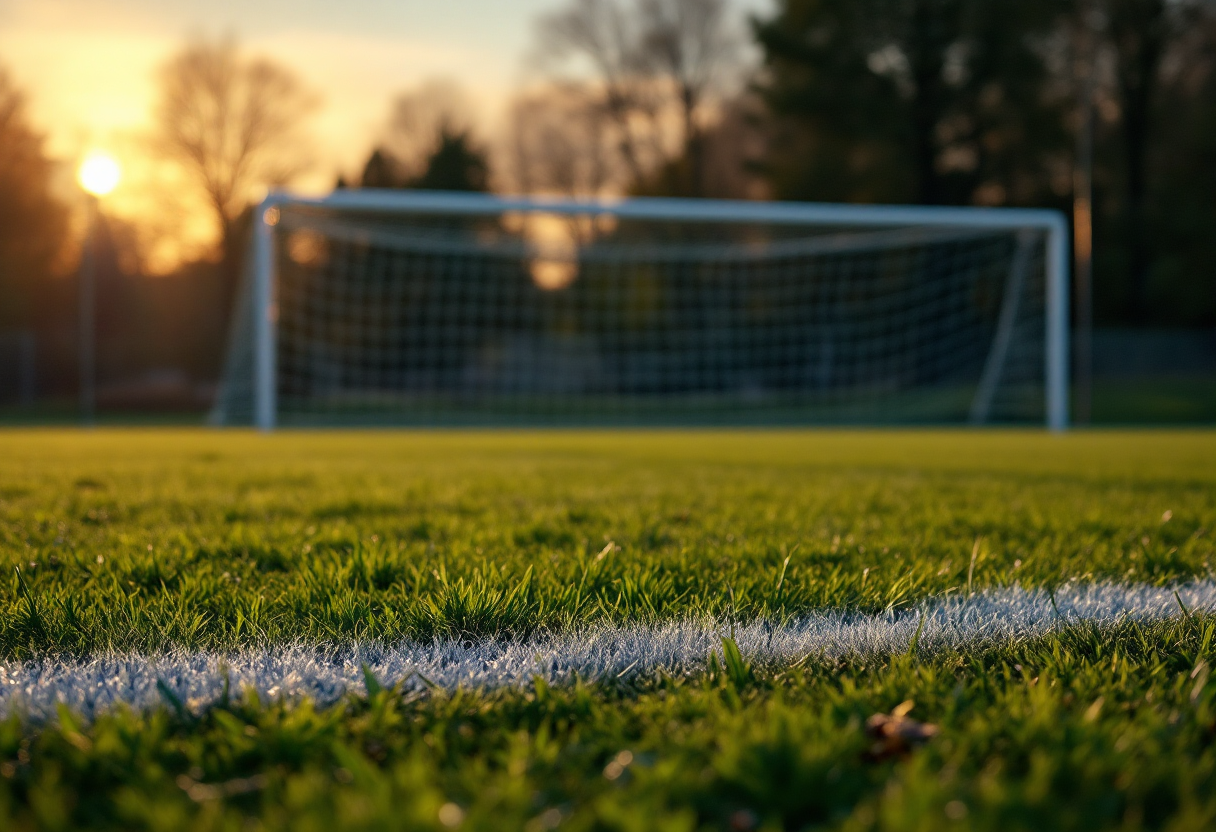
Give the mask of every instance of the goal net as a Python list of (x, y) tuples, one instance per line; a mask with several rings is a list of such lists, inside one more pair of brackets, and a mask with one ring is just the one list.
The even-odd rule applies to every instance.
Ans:
[(293, 425), (865, 424), (1046, 423), (1057, 430), (1066, 424), (1066, 242), (1062, 216), (1050, 211), (849, 206), (645, 199), (599, 202), (519, 199), (477, 195), (363, 190), (312, 200), (275, 193), (258, 209), (250, 265), (239, 298), (222, 382), (212, 418), (218, 424)]

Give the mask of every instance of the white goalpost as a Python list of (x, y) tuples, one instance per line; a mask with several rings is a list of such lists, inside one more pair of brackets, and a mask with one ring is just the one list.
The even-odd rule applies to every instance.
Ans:
[(1068, 425), (1068, 244), (1065, 217), (1049, 210), (809, 204), (670, 199), (577, 200), (364, 189), (311, 198), (274, 192), (257, 208), (249, 266), (240, 292), (212, 422), (260, 427), (347, 425), (689, 425), (1040, 423), (1059, 431)]

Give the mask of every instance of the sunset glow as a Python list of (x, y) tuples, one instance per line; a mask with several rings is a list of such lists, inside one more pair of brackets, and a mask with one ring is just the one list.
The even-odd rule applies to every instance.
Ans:
[(84, 158), (78, 170), (77, 178), (80, 185), (88, 193), (97, 197), (103, 197), (111, 193), (121, 180), (121, 169), (119, 163), (110, 155), (102, 151), (94, 151)]

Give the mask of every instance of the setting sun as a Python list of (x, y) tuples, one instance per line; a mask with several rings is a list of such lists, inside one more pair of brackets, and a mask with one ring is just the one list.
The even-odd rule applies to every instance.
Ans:
[(121, 169), (117, 161), (111, 156), (103, 152), (95, 152), (89, 154), (80, 165), (78, 172), (78, 180), (82, 188), (87, 192), (98, 197), (106, 196), (116, 187), (121, 178)]

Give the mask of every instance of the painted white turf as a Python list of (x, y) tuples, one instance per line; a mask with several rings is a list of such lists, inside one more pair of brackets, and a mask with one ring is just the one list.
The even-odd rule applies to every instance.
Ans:
[[(312, 699), (322, 706), (365, 689), (364, 665), (386, 687), (398, 684), (415, 689), (431, 684), (449, 689), (528, 685), (536, 675), (553, 684), (653, 673), (688, 674), (700, 672), (731, 627), (725, 620), (691, 620), (595, 626), (573, 632), (538, 635), (525, 640), (441, 641), (435, 643), (361, 644), (333, 647), (301, 645), (261, 646), (228, 653), (178, 651), (157, 655), (119, 654), (0, 663), (0, 716), (16, 712), (37, 720), (52, 716), (59, 701), (88, 716), (122, 702), (136, 708), (170, 705), (165, 689), (194, 712), (200, 711), (222, 698), (226, 678), (233, 696), (251, 686), (265, 699)], [(929, 651), (1010, 643), (1084, 621), (1106, 626), (1126, 617), (1142, 621), (1160, 620), (1198, 611), (1216, 612), (1216, 582), (1206, 581), (1171, 587), (1107, 584), (1069, 584), (1053, 593), (1012, 587), (930, 601), (913, 610), (872, 615), (820, 612), (777, 625), (760, 620), (735, 625), (736, 639), (745, 659), (763, 664), (789, 664), (812, 656), (827, 659), (873, 656), (907, 651), (919, 628), (918, 650)]]

